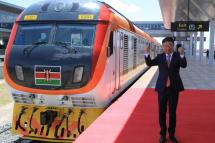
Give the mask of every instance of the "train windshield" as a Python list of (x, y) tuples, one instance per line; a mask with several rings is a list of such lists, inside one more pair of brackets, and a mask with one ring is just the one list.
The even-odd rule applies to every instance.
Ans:
[(17, 30), (16, 38), (14, 44), (15, 45), (33, 45), (39, 43), (48, 43), (50, 37), (52, 26), (53, 25), (42, 25), (36, 24), (38, 25), (19, 25), (18, 32)]
[(69, 46), (76, 48), (84, 47), (85, 48), (91, 48), (93, 44), (94, 35), (95, 31), (95, 26), (77, 25), (58, 25), (57, 28), (55, 38), (55, 43), (63, 43), (68, 45)]
[(76, 48), (80, 48), (82, 47), (87, 48), (91, 48), (93, 44), (93, 41), (95, 33), (95, 25), (86, 25), (62, 24), (51, 25), (47, 24), (26, 24), (24, 25), (19, 25), (19, 26), (14, 43), (14, 45), (31, 45), (44, 44), (51, 43), (49, 44), (59, 45), (59, 44), (68, 46)]

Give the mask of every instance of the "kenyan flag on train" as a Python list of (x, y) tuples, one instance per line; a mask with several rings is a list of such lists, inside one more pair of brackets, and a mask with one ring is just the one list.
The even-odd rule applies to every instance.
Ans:
[(59, 66), (42, 66), (36, 65), (35, 68), (35, 83), (36, 85), (40, 85), (57, 86), (61, 86), (61, 67)]

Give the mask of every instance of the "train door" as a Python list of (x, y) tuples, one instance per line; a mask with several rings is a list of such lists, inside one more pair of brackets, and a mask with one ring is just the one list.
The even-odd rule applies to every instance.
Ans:
[(109, 71), (109, 75), (111, 76), (107, 77), (109, 81), (110, 85), (110, 89), (112, 93), (112, 95), (115, 91), (116, 77), (116, 68), (115, 64), (116, 56), (115, 47), (116, 49), (115, 42), (115, 36), (114, 32), (111, 32), (110, 35), (108, 49), (109, 65), (110, 73)]
[(121, 42), (120, 38), (121, 40), (121, 35), (120, 31), (115, 31), (114, 34), (114, 42), (115, 58), (115, 89), (118, 90), (120, 89), (120, 50)]
[(110, 78), (109, 76), (110, 82), (110, 88), (113, 94), (116, 90), (120, 89), (120, 33), (119, 31), (115, 31), (110, 33), (109, 48), (108, 53), (111, 66), (110, 67)]

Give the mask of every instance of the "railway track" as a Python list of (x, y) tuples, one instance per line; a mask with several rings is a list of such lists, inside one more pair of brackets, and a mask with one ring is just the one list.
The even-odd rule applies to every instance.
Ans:
[(20, 137), (16, 135), (12, 135), (10, 130), (11, 128), (11, 123), (7, 122), (8, 123), (1, 123), (0, 128), (0, 142), (3, 143), (15, 143), (13, 142), (17, 143), (16, 142), (19, 138)]
[(7, 127), (0, 130), (0, 135), (10, 130), (11, 129), (11, 125)]

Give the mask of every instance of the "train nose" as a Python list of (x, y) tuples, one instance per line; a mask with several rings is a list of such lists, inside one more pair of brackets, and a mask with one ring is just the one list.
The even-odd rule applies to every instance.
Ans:
[(33, 88), (50, 90), (55, 89), (73, 89), (82, 87), (87, 84), (90, 78), (91, 72), (92, 54), (91, 49), (83, 47), (75, 50), (70, 50), (64, 47), (57, 45), (40, 45), (33, 48), (32, 47), (26, 51), (26, 49), (21, 47), (17, 50), (19, 48), (14, 48), (15, 50), (12, 50), (11, 55), (9, 61), (9, 73), (14, 81), (18, 84), (27, 87)]

